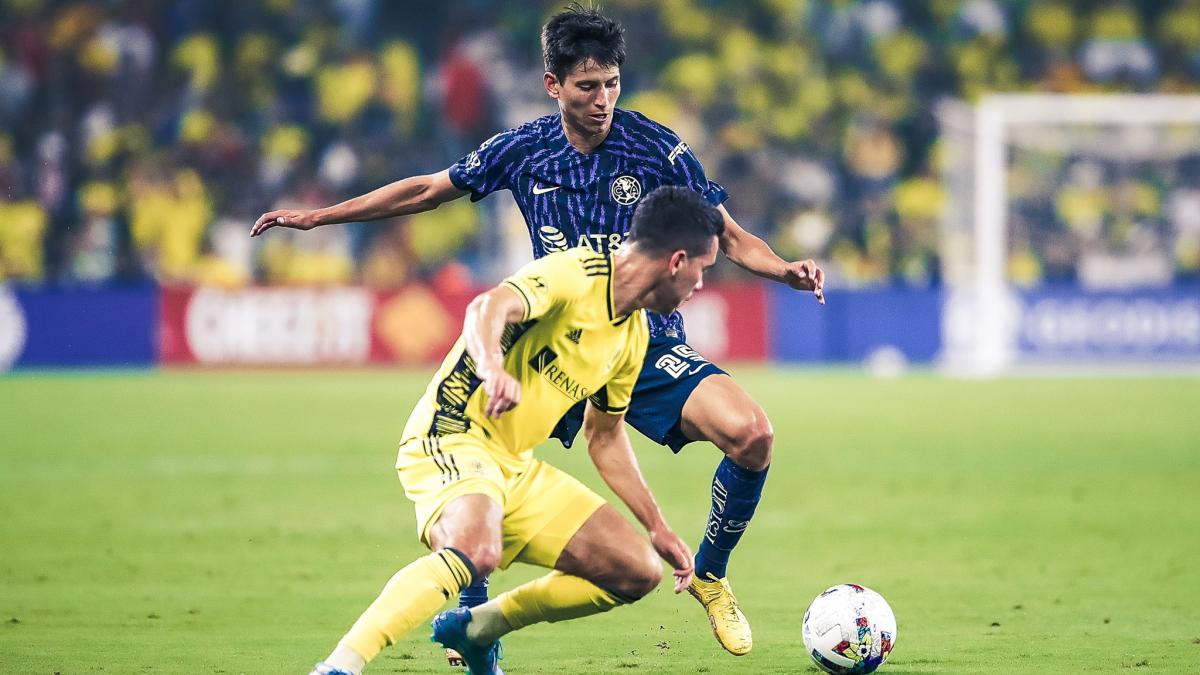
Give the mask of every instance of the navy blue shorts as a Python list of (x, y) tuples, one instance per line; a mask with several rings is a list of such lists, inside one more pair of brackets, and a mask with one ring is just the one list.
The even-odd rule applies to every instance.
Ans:
[[(705, 377), (726, 372), (698, 354), (679, 338), (661, 336), (650, 339), (645, 359), (625, 419), (643, 435), (677, 453), (691, 440), (684, 435), (680, 427), (683, 406), (695, 388)], [(585, 402), (580, 402), (565, 415), (551, 434), (569, 448), (583, 424)]]

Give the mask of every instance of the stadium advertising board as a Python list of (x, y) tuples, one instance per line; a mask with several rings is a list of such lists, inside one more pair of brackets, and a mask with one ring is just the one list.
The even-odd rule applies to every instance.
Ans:
[(1020, 294), (1021, 313), (1017, 327), (1016, 344), (1020, 358), (1031, 360), (1081, 361), (1164, 360), (1197, 359), (1200, 355), (1200, 286), (1182, 286), (1174, 288), (1115, 292), (1090, 292), (1071, 287), (1049, 288)]
[[(458, 335), (465, 308), (476, 290), (443, 293), (415, 284), (397, 291), (381, 292), (356, 287), (215, 289), (165, 288), (20, 292), (0, 289), (0, 368), (25, 366), (170, 365), (275, 366), (396, 364), (427, 364), (441, 359)], [(928, 296), (906, 292), (842, 292), (826, 307), (817, 306), (809, 295), (754, 283), (708, 285), (683, 307), (690, 344), (703, 356), (718, 362), (776, 359), (797, 361), (858, 360), (880, 345), (895, 345), (911, 360), (929, 360), (937, 349), (938, 327)]]
[(826, 292), (827, 305), (820, 306), (810, 294), (797, 292), (779, 285), (772, 285), (770, 303), (771, 356), (776, 360), (798, 362), (861, 362), (884, 351), (901, 354), (907, 361), (928, 362), (935, 358), (941, 347), (941, 293), (935, 290), (913, 289), (872, 289)]
[(164, 364), (271, 365), (361, 364), (367, 362), (370, 352), (370, 320), (375, 300), (371, 292), (356, 288), (254, 288), (237, 290), (201, 289), (164, 289), (162, 299), (161, 353)]
[[(236, 290), (167, 288), (162, 291), (160, 345), (163, 364), (282, 366), (394, 364), (427, 364), (441, 359), (459, 335), (466, 306), (480, 289), (450, 293), (438, 292), (419, 284), (396, 291), (381, 292), (351, 287), (327, 288), (255, 288)], [(690, 341), (701, 354), (713, 360), (760, 360), (767, 357), (766, 294), (759, 284), (707, 287), (685, 306)]]
[(63, 290), (13, 290), (0, 287), (0, 371), (13, 367), (68, 367), (101, 366), (143, 367), (153, 365), (157, 357), (154, 337), (157, 324), (157, 289), (153, 287), (107, 288)]
[(453, 293), (437, 293), (425, 286), (413, 285), (398, 291), (379, 294), (372, 322), (372, 360), (376, 362), (406, 364), (437, 362), (443, 358), (460, 334), (467, 305), (479, 290), (465, 290)]
[(761, 283), (739, 284), (707, 285), (682, 307), (689, 345), (706, 358), (719, 362), (734, 360), (762, 360), (767, 358), (767, 295)]
[(387, 294), (357, 287), (213, 289), (164, 289), (162, 299), (161, 355), (163, 364), (180, 364), (275, 366), (397, 364), (427, 363), (441, 358), (458, 335), (466, 305), (474, 294), (439, 295), (422, 286), (413, 286)]
[(5, 287), (0, 286), (0, 372), (9, 369), (16, 361), (23, 351), (26, 339), (26, 323), (23, 311), (14, 294)]

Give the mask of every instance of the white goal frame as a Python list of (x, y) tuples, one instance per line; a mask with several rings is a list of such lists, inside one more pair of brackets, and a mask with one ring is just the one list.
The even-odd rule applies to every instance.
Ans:
[(944, 312), (960, 312), (956, 319), (944, 318), (943, 325), (956, 320), (960, 330), (958, 344), (944, 342), (942, 369), (960, 376), (996, 376), (1013, 365), (1016, 349), (1012, 324), (1012, 298), (1006, 276), (1007, 240), (1007, 148), (1010, 126), (1025, 123), (1058, 123), (1142, 125), (1200, 124), (1200, 95), (1132, 94), (1104, 95), (1034, 94), (994, 94), (983, 97), (973, 108), (956, 101), (941, 109), (943, 136), (948, 126), (969, 125), (973, 134), (970, 165), (973, 173), (973, 208), (957, 215), (973, 219), (973, 269), (966, 279), (946, 278), (949, 286), (959, 286), (948, 294)]

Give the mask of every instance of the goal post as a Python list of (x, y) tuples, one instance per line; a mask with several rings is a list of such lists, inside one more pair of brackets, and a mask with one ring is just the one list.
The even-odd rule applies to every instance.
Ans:
[[(1164, 329), (1179, 340), (1162, 348), (1144, 345), (1089, 345), (1086, 335), (1076, 349), (1041, 349), (1030, 337), (1030, 299), (1052, 285), (1060, 295), (1067, 285), (1081, 291), (1076, 300), (1086, 307), (1089, 289), (1095, 302), (1104, 300), (1094, 293), (1103, 264), (1084, 265), (1085, 260), (1105, 260), (1102, 250), (1114, 237), (1096, 236), (1095, 225), (1087, 224), (1083, 236), (1057, 221), (1085, 191), (1068, 184), (1070, 172), (1099, 174), (1122, 186), (1149, 184), (1165, 196), (1200, 188), (1199, 178), (1177, 168), (1200, 160), (1200, 96), (1138, 95), (997, 94), (984, 97), (973, 106), (955, 100), (939, 105), (943, 180), (949, 198), (939, 236), (946, 292), (943, 310), (942, 368), (955, 375), (993, 376), (1023, 365), (1097, 364), (1114, 362), (1200, 361), (1200, 335), (1189, 332), (1193, 317), (1200, 323), (1200, 300), (1188, 302), (1188, 295), (1163, 291), (1174, 284), (1173, 277), (1164, 284), (1164, 261), (1137, 264), (1159, 270), (1147, 279), (1136, 279), (1104, 289), (1110, 298), (1123, 293), (1129, 301), (1154, 314), (1138, 294), (1174, 297), (1161, 311), (1184, 326)], [(1021, 218), (1033, 249), (1048, 240), (1070, 240), (1080, 247), (1078, 263), (1090, 271), (1066, 282), (1041, 279), (1017, 285), (1011, 277), (1014, 199), (1009, 177), (1020, 174), (1024, 162), (1035, 168), (1026, 172), (1044, 183), (1022, 187), (1037, 216)], [(1174, 242), (1178, 226), (1161, 216), (1117, 213), (1117, 220), (1137, 220), (1136, 226)], [(1104, 203), (1104, 190), (1118, 190), (1103, 179), (1087, 183), (1095, 202)], [(1129, 247), (1121, 243), (1110, 259), (1117, 269)], [(1154, 322), (1158, 319), (1130, 315), (1114, 321)], [(1159, 259), (1166, 255), (1164, 242), (1158, 243)], [(1053, 180), (1068, 187), (1055, 193)], [(1120, 203), (1111, 210), (1130, 210)], [(1099, 322), (1112, 321), (1098, 314)]]

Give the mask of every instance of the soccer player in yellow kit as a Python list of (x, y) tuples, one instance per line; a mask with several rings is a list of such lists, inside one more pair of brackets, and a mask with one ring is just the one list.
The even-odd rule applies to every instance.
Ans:
[[(469, 305), (462, 335), (408, 419), (396, 467), (407, 496), (415, 503), (418, 538), (433, 551), (397, 572), (332, 653), (311, 672), (315, 675), (357, 675), (380, 651), (429, 618), (472, 581), (517, 561), (553, 568), (550, 573), (479, 606), (443, 612), (433, 622), (435, 640), (459, 652), (474, 675), (498, 673), (498, 639), (506, 633), (538, 622), (577, 619), (637, 600), (652, 591), (662, 578), (659, 556), (674, 568), (676, 593), (687, 587), (693, 575), (692, 552), (668, 526), (640, 471), (622, 421), (646, 351), (649, 334), (644, 310), (670, 314), (701, 285), (703, 272), (715, 262), (723, 221), (719, 212), (692, 189), (662, 186), (643, 199), (634, 216), (626, 243), (610, 255), (582, 247), (539, 258)], [(570, 406), (587, 399), (584, 428), (589, 455), (603, 479), (649, 533), (648, 542), (609, 504), (574, 478), (532, 456), (532, 447), (545, 440)]]

